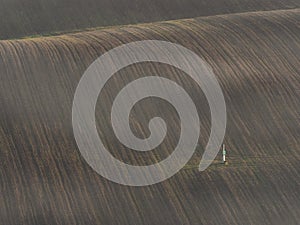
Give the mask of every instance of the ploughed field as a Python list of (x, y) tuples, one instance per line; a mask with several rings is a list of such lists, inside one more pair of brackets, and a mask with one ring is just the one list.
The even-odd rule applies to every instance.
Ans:
[(175, 19), (191, 18), (195, 17), (254, 11), (286, 9), (291, 9), (300, 8), (300, 0), (209, 0), (140, 0), (136, 1), (124, 0), (0, 0), (0, 39), (5, 39), (18, 38), (26, 36), (45, 35), (52, 35), (65, 32), (86, 29), (90, 28), (128, 24), (150, 22)]
[[(300, 22), (300, 9), (292, 9), (223, 15), (117, 27), (50, 37), (15, 40), (4, 40), (0, 42), (0, 70), (1, 74), (0, 91), (0, 224), (18, 225), (67, 224), (264, 224), (300, 224), (300, 168), (299, 164), (300, 140)], [(167, 65), (155, 63), (143, 63), (127, 67), (117, 73), (108, 83), (98, 99), (96, 114), (99, 135), (111, 153), (117, 158), (130, 164), (145, 165), (160, 161), (172, 153), (180, 134), (180, 121), (174, 108), (165, 101), (146, 99), (133, 108), (130, 123), (133, 131), (139, 138), (146, 138), (149, 134), (147, 127), (149, 120), (156, 116), (162, 117), (168, 126), (168, 133), (163, 143), (150, 153), (138, 153), (123, 146), (114, 135), (110, 122), (111, 105), (120, 89), (136, 78), (150, 75), (161, 75), (175, 81), (187, 91), (196, 104), (201, 122), (201, 135), (196, 153), (188, 164), (177, 174), (167, 181), (147, 187), (128, 187), (109, 182), (92, 170), (81, 156), (73, 136), (71, 112), (74, 93), (82, 74), (95, 59), (110, 49), (130, 42), (149, 39), (168, 41), (182, 45), (196, 53), (212, 67), (222, 88), (227, 105), (228, 121), (225, 143), (228, 147), (229, 166), (220, 165), (221, 156), (205, 171), (200, 173), (197, 168), (210, 133), (210, 116), (208, 104), (200, 88), (182, 72)]]

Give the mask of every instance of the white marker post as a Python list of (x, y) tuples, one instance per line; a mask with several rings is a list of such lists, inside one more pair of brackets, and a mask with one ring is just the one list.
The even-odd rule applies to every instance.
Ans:
[(226, 164), (226, 151), (225, 144), (223, 144), (223, 148), (222, 152), (223, 158), (223, 163)]

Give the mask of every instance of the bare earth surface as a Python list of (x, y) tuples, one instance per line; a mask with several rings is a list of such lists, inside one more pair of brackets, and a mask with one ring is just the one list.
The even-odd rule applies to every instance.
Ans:
[(294, 9), (300, 7), (300, 0), (193, 0), (0, 0), (0, 39), (9, 39), (35, 35), (53, 35), (57, 33), (61, 33), (90, 28), (97, 27), (130, 24), (197, 17), (233, 13), (256, 11), (266, 11), (282, 9)]
[[(176, 225), (183, 224), (280, 225), (284, 224), (297, 225), (300, 220), (300, 168), (299, 164), (300, 138), (300, 9), (266, 11), (264, 12), (241, 13), (118, 27), (51, 37), (0, 41), (0, 224), (15, 225), (116, 224), (153, 224)], [(178, 116), (167, 102), (143, 100), (132, 112), (131, 124), (136, 135), (142, 138), (148, 135), (147, 125), (150, 119), (158, 115), (164, 118), (170, 128), (165, 141), (151, 153), (137, 153), (125, 147), (118, 142), (109, 123), (111, 105), (118, 91), (133, 79), (151, 74), (161, 74), (184, 87), (196, 103), (202, 125), (202, 130), (198, 148), (193, 158), (180, 172), (167, 181), (148, 187), (126, 187), (108, 181), (94, 172), (81, 157), (73, 135), (71, 120), (72, 101), (76, 87), (83, 73), (94, 60), (108, 50), (125, 43), (149, 39), (164, 40), (180, 44), (193, 51), (210, 64), (224, 92), (228, 113), (228, 123), (225, 141), (228, 147), (229, 166), (220, 165), (221, 155), (205, 172), (199, 173), (197, 167), (210, 132), (209, 108), (202, 92), (184, 73), (167, 65), (148, 63), (131, 66), (117, 73), (109, 82), (99, 97), (96, 114), (99, 135), (114, 156), (128, 163), (142, 165), (159, 161), (169, 155), (176, 145), (180, 131)]]

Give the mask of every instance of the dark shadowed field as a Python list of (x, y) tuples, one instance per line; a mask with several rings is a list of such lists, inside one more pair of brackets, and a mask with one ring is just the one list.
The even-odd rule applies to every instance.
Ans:
[[(137, 224), (174, 225), (180, 224), (231, 225), (296, 225), (300, 223), (300, 165), (300, 13), (299, 9), (241, 13), (109, 28), (52, 37), (0, 41), (0, 225), (64, 225), (68, 224), (93, 225)], [(197, 168), (210, 133), (210, 117), (208, 104), (200, 88), (182, 72), (169, 66), (155, 63), (144, 63), (130, 66), (114, 75), (98, 98), (96, 115), (99, 135), (114, 156), (128, 163), (139, 165), (154, 163), (168, 156), (176, 146), (180, 131), (178, 115), (168, 103), (160, 100), (145, 99), (132, 110), (131, 125), (135, 134), (143, 139), (148, 136), (147, 124), (155, 115), (164, 118), (169, 128), (166, 139), (158, 148), (149, 153), (138, 153), (124, 147), (115, 136), (110, 124), (110, 110), (115, 97), (122, 87), (138, 77), (162, 74), (185, 88), (196, 104), (202, 125), (202, 130), (197, 151), (189, 163), (177, 174), (167, 181), (147, 187), (127, 187), (113, 183), (101, 177), (89, 167), (80, 154), (73, 135), (71, 117), (72, 103), (76, 87), (83, 73), (94, 60), (108, 50), (129, 42), (148, 39), (163, 40), (180, 44), (195, 52), (212, 67), (224, 93), (228, 114), (228, 123), (225, 141), (228, 147), (229, 166), (222, 166), (220, 154), (208, 169), (200, 173)], [(282, 1), (274, 1), (270, 8), (291, 5)], [(203, 15), (188, 10), (182, 17)], [(49, 24), (48, 30), (65, 29), (64, 25), (54, 28)], [(29, 34), (19, 29), (15, 36)], [(290, 1), (292, 6), (299, 5), (299, 1)], [(124, 23), (136, 21), (129, 18)], [(215, 14), (227, 12), (222, 9)], [(73, 25), (68, 29), (81, 27)], [(39, 31), (27, 30), (34, 33)], [(13, 33), (7, 32), (8, 37)]]
[(300, 7), (300, 0), (193, 0), (92, 0), (0, 0), (0, 39), (17, 38), (26, 36), (45, 35), (55, 35), (55, 34), (90, 28), (128, 24), (149, 22), (205, 16), (254, 11), (265, 11), (283, 9), (294, 9)]

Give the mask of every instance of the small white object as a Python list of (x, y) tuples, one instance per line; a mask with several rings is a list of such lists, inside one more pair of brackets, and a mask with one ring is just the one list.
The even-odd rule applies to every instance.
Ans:
[(225, 144), (223, 144), (223, 148), (222, 152), (223, 158), (223, 163), (227, 162), (226, 161), (226, 151)]

